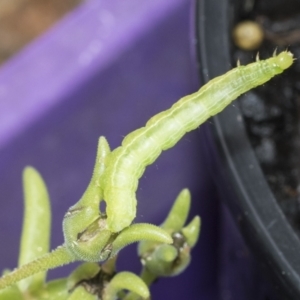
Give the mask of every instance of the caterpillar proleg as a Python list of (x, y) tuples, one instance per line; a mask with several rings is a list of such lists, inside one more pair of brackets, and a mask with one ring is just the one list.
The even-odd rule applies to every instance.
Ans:
[(154, 162), (162, 151), (166, 150), (172, 147), (188, 132), (195, 129), (210, 117), (220, 112), (235, 99), (242, 94), (255, 87), (261, 85), (269, 80), (274, 76), (281, 73), (292, 65), (293, 61), (293, 56), (291, 52), (285, 51), (278, 55), (265, 60), (257, 61), (248, 65), (235, 68), (225, 74), (214, 79), (205, 85), (198, 91), (190, 95), (184, 97), (174, 104), (171, 108), (156, 115), (149, 120), (145, 126), (132, 132), (125, 137), (121, 146), (117, 148), (108, 155), (107, 166), (103, 176), (104, 182), (104, 198), (106, 202), (107, 222), (109, 229), (113, 232), (118, 232), (130, 225), (136, 215), (136, 206), (137, 202), (135, 194), (139, 179), (142, 175), (146, 167)]

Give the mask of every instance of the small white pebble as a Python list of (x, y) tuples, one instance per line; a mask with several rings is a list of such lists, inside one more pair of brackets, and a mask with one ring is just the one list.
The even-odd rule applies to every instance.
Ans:
[(233, 31), (233, 39), (235, 44), (240, 48), (246, 50), (254, 50), (259, 48), (264, 38), (264, 33), (262, 28), (258, 23), (251, 21), (244, 21), (239, 23), (235, 26), (235, 27)]

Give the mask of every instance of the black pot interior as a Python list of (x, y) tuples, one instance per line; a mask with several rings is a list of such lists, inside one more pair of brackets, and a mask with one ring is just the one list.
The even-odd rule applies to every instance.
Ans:
[[(206, 127), (206, 138), (208, 151), (215, 159), (214, 177), (217, 185), (222, 194), (226, 195), (226, 201), (234, 218), (253, 253), (258, 257), (262, 264), (266, 265), (270, 275), (276, 282), (277, 289), (288, 299), (300, 299), (300, 242), (277, 203), (275, 198), (266, 180), (249, 141), (241, 113), (236, 102), (212, 119), (212, 125)], [(197, 50), (200, 68), (199, 72), (204, 84), (216, 76), (223, 74), (233, 67), (231, 55), (232, 51), (231, 32), (245, 2), (236, 0), (198, 0), (197, 5), (197, 31)]]

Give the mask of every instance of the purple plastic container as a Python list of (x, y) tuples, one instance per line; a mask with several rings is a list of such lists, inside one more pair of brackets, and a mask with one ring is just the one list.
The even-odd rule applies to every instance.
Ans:
[[(47, 183), (51, 197), (53, 216), (52, 235), (52, 248), (63, 243), (62, 218), (67, 209), (80, 198), (89, 181), (94, 163), (97, 140), (100, 135), (106, 136), (112, 148), (119, 145), (124, 135), (141, 126), (153, 115), (169, 107), (181, 97), (196, 90), (198, 86), (195, 63), (191, 60), (191, 37), (190, 33), (191, 1), (179, 0), (153, 0), (149, 1), (131, 0), (90, 0), (79, 6), (51, 29), (20, 52), (0, 68), (0, 199), (1, 203), (0, 224), (0, 268), (15, 268), (17, 261), (20, 235), (22, 223), (23, 203), (21, 180), (22, 169), (27, 165), (32, 165), (40, 171)], [(153, 286), (153, 299), (216, 299), (217, 258), (217, 226), (218, 212), (216, 195), (201, 152), (199, 134), (195, 131), (185, 136), (176, 147), (162, 154), (155, 164), (149, 167), (140, 182), (138, 193), (138, 221), (160, 224), (179, 191), (185, 187), (190, 188), (193, 198), (192, 216), (200, 213), (203, 223), (200, 241), (193, 253), (193, 263), (183, 275), (171, 279), (161, 280)], [(136, 250), (132, 247), (124, 250), (120, 263), (120, 269), (139, 270), (137, 258), (129, 253)], [(67, 275), (74, 266), (50, 271), (50, 278)]]

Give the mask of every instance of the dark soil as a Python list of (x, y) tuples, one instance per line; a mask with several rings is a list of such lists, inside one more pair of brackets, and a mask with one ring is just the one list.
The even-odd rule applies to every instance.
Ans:
[(269, 83), (250, 92), (239, 101), (246, 122), (246, 126), (254, 149), (269, 184), (275, 195), (280, 206), (290, 222), (300, 236), (300, 127), (299, 123), (300, 105), (300, 2), (296, 0), (262, 0), (252, 2), (251, 6), (245, 7), (244, 14), (241, 20), (250, 19), (259, 23), (264, 28), (265, 38), (259, 49), (255, 51), (243, 51), (236, 48), (234, 52), (234, 60), (240, 59), (242, 65), (253, 61), (258, 50), (262, 59), (271, 57), (275, 48), (279, 52), (287, 49), (292, 52), (297, 59), (291, 69), (276, 77)]
[(0, 0), (0, 64), (2, 63), (36, 37), (42, 33), (63, 16), (70, 10), (84, 0)]

